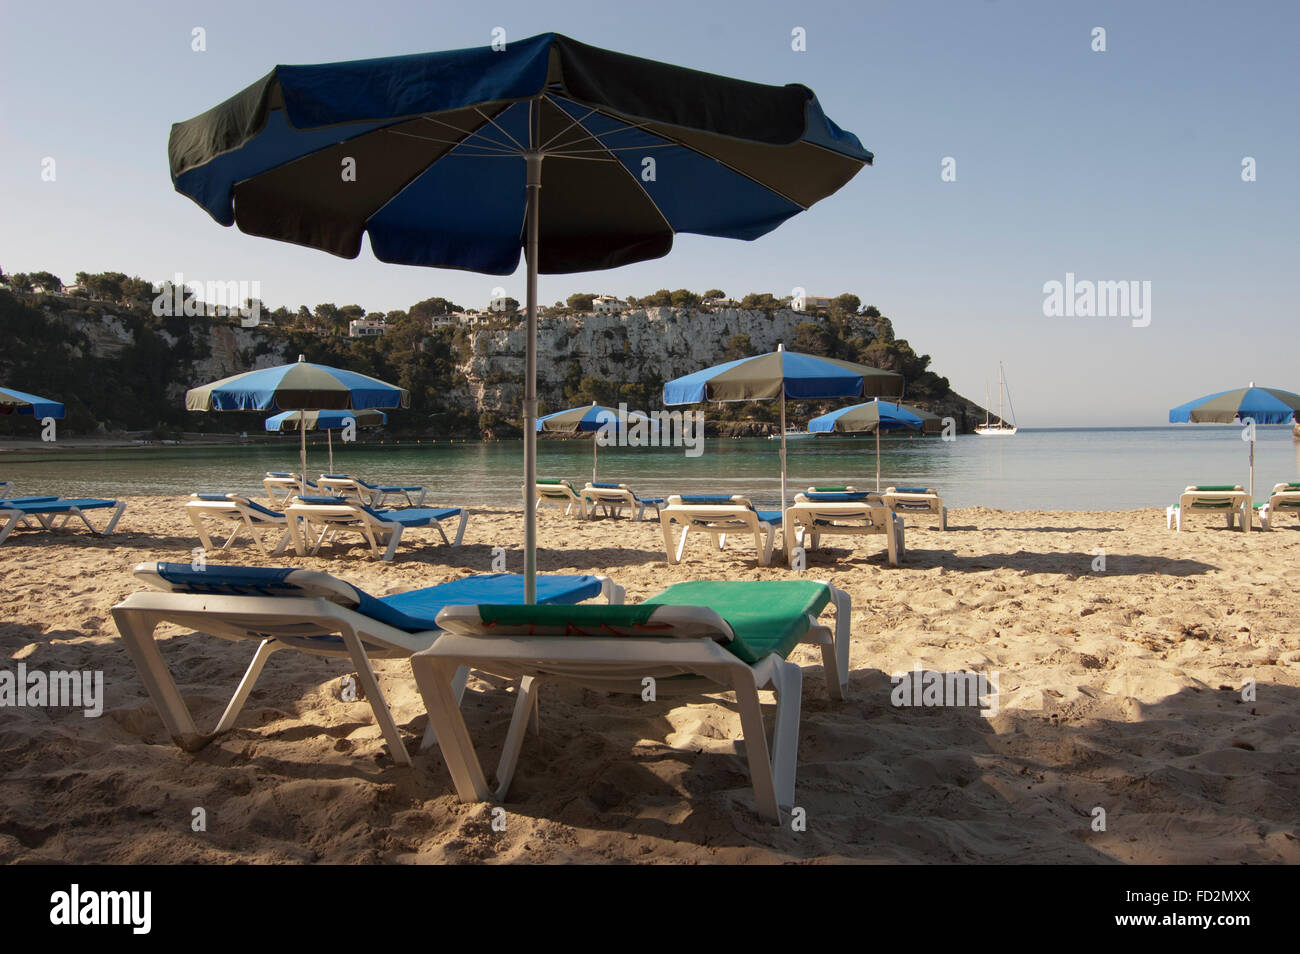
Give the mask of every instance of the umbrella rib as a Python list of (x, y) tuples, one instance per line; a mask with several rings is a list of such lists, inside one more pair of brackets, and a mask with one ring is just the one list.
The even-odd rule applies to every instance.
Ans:
[(518, 140), (496, 122), (495, 117), (491, 117), (485, 114), (480, 107), (474, 106), (475, 112), (483, 118), (486, 122), (499, 131), (522, 152), (527, 152), (526, 147), (519, 143)]
[(584, 121), (598, 110), (593, 106), (583, 117), (575, 119), (571, 117), (570, 123), (551, 137), (538, 148), (544, 153), (550, 145), (575, 126), (579, 126), (585, 134), (586, 129), (580, 125)]
[[(482, 125), (476, 129), (463, 129), (432, 114), (426, 114), (420, 117), (426, 121), (442, 125), (467, 138), (478, 136), (483, 138), (493, 145), (505, 148), (511, 148), (510, 143), (493, 140), (484, 134)], [(496, 124), (492, 123), (515, 147), (521, 148), (518, 143)], [(476, 112), (483, 116), (482, 110), (476, 107)], [(491, 123), (491, 119), (484, 116), (487, 121)]]
[(503, 145), (496, 149), (484, 144), (474, 143), (468, 143), (462, 140), (441, 139), (398, 130), (389, 130), (390, 134), (399, 136), (458, 147), (484, 150), (498, 155), (518, 155), (517, 151), (507, 146)]

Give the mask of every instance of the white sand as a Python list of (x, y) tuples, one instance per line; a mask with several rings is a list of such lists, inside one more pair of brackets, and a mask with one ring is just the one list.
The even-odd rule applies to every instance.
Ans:
[[(367, 704), (336, 697), (344, 665), (286, 651), (275, 655), (235, 729), (193, 755), (171, 744), (116, 633), (109, 607), (139, 587), (129, 572), (141, 560), (188, 560), (196, 540), (176, 498), (135, 498), (112, 539), (18, 530), (0, 550), (0, 647), (8, 668), (103, 669), (108, 700), (98, 720), (68, 709), (0, 709), (0, 861), (141, 862), (242, 861), (563, 861), (1300, 862), (1300, 612), (1296, 611), (1300, 527), (1241, 535), (1203, 519), (1176, 535), (1156, 510), (1110, 513), (954, 511), (946, 534), (927, 521), (908, 529), (908, 561), (889, 568), (879, 537), (812, 556), (808, 575), (830, 580), (853, 596), (852, 681), (845, 703), (828, 699), (816, 650), (795, 651), (805, 671), (796, 804), (807, 812), (807, 831), (769, 825), (755, 814), (735, 713), (722, 696), (678, 706), (555, 686), (543, 690), (541, 738), (528, 738), (509, 799), (506, 832), (492, 831), (488, 806), (459, 804), (438, 752), (417, 752), (425, 716), (406, 662), (376, 666), (416, 763), (401, 769), (387, 754)], [(757, 567), (752, 548), (736, 540), (719, 556), (697, 540), (683, 566), (667, 566), (659, 524), (576, 520), (546, 509), (540, 517), (543, 572), (607, 572), (639, 600), (680, 579), (789, 579), (790, 569)], [(491, 546), (512, 548), (510, 570), (521, 569), (519, 513), (476, 512), (460, 550), (447, 550), (416, 531), (391, 566), (368, 560), (359, 548), (322, 557), (268, 560), (248, 546), (213, 561), (323, 568), (379, 595), (489, 570)], [(253, 648), (169, 627), (162, 648), (202, 727), (214, 725)], [(999, 714), (988, 720), (970, 708), (894, 708), (888, 674), (917, 667), (999, 673)], [(472, 679), (464, 710), (486, 764), (493, 765), (514, 697), (496, 679)], [(207, 832), (189, 828), (194, 807), (207, 810)], [(1106, 570), (1091, 571), (1098, 547), (1105, 548)], [(1106, 831), (1092, 830), (1097, 807), (1106, 812)], [(1257, 684), (1255, 701), (1241, 700), (1248, 678)]]

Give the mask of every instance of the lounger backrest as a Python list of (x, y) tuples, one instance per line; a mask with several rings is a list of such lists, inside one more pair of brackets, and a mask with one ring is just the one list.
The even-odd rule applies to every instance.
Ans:
[(812, 486), (807, 489), (806, 493), (851, 493), (857, 492), (855, 487), (848, 485), (821, 485), (817, 486)]
[(877, 495), (864, 492), (844, 493), (809, 493), (796, 495), (795, 503), (809, 502), (818, 503), (840, 503), (863, 502), (874, 499), (877, 503), (882, 499)]
[(1244, 488), (1240, 485), (1194, 485), (1186, 488), (1185, 492), (1242, 492)]
[(919, 487), (890, 487), (886, 489), (885, 493), (918, 494), (931, 495), (936, 493), (934, 489)]
[(289, 503), (300, 503), (308, 505), (323, 506), (350, 506), (355, 502), (343, 497), (333, 496), (322, 496), (309, 495), (305, 496), (296, 496)]
[(322, 598), (349, 608), (357, 607), (366, 595), (349, 584), (322, 572), (287, 568), (252, 567), (206, 564), (201, 569), (186, 563), (155, 562), (138, 564), (133, 574), (156, 589), (169, 592), (214, 595), (245, 596), (288, 596), (304, 598)]
[(668, 502), (670, 506), (738, 506), (753, 510), (753, 504), (748, 497), (737, 495), (675, 495), (670, 497)]
[(489, 637), (547, 636), (552, 637), (597, 637), (708, 638), (725, 645), (735, 638), (732, 629), (717, 613), (707, 607), (638, 604), (609, 606), (565, 605), (499, 605), (449, 606), (440, 611), (436, 619), (440, 628), (454, 634)]
[(587, 485), (593, 488), (598, 489), (627, 490), (627, 486), (621, 483), (603, 482), (591, 482)]

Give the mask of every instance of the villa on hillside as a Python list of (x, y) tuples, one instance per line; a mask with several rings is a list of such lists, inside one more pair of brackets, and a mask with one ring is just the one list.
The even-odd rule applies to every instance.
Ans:
[(613, 296), (601, 295), (593, 298), (593, 311), (598, 314), (605, 313), (619, 313), (627, 310), (628, 306), (627, 302)]
[(828, 311), (835, 299), (830, 297), (806, 295), (801, 298), (797, 298), (793, 299), (792, 310), (801, 312)]
[(348, 337), (355, 338), (381, 336), (388, 331), (388, 323), (383, 319), (360, 318), (351, 320), (348, 327)]

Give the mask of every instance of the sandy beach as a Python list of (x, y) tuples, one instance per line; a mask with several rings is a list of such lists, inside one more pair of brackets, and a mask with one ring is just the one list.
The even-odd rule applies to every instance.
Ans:
[[(8, 708), (0, 712), (0, 862), (837, 862), (1300, 863), (1300, 617), (1295, 598), (1300, 529), (1289, 519), (1280, 530), (1243, 535), (1201, 518), (1181, 535), (1166, 529), (1163, 512), (952, 511), (947, 532), (909, 519), (905, 565), (889, 567), (879, 537), (810, 554), (807, 576), (831, 581), (853, 599), (850, 689), (842, 704), (828, 698), (817, 651), (800, 647), (791, 658), (805, 667), (796, 804), (807, 812), (806, 831), (766, 824), (754, 810), (735, 711), (722, 696), (678, 706), (551, 685), (541, 697), (542, 735), (527, 739), (506, 808), (506, 831), (493, 831), (489, 806), (458, 803), (438, 751), (418, 751), (426, 720), (407, 662), (379, 662), (376, 668), (416, 764), (400, 768), (387, 753), (366, 703), (338, 699), (347, 665), (287, 651), (274, 656), (236, 727), (193, 755), (171, 744), (118, 637), (109, 608), (139, 588), (130, 571), (143, 560), (189, 561), (196, 539), (177, 497), (135, 497), (113, 537), (18, 530), (0, 549), (0, 644), (8, 669), (103, 670), (106, 699), (99, 719), (71, 709)], [(538, 517), (541, 572), (604, 572), (626, 587), (629, 601), (644, 599), (672, 582), (696, 579), (784, 579), (799, 575), (783, 566), (758, 567), (752, 547), (735, 540), (719, 555), (697, 540), (681, 566), (667, 565), (658, 523), (575, 519), (546, 508)], [(311, 558), (267, 559), (248, 546), (210, 561), (320, 568), (380, 596), (490, 570), (492, 546), (510, 548), (510, 571), (522, 566), (519, 512), (479, 510), (456, 550), (414, 532), (391, 565), (369, 560), (358, 546)], [(252, 647), (166, 627), (163, 651), (202, 728), (213, 725), (252, 655)], [(998, 711), (892, 706), (890, 674), (918, 668), (998, 674)], [(463, 710), (485, 762), (493, 765), (514, 700), (501, 680), (472, 677)], [(190, 830), (195, 807), (207, 811), (207, 832)], [(1105, 830), (1094, 830), (1097, 807), (1105, 810)]]

